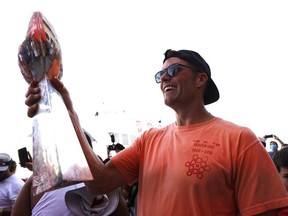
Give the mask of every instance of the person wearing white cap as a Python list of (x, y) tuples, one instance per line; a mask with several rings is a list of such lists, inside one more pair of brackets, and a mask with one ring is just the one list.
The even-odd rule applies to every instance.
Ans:
[(24, 184), (24, 182), (19, 178), (15, 175), (16, 167), (17, 165), (8, 154), (4, 153), (0, 153), (0, 216), (3, 216), (10, 215), (14, 204), (18, 195)]

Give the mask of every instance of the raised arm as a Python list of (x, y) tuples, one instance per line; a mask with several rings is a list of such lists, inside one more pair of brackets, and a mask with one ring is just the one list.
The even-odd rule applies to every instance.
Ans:
[[(78, 138), (83, 151), (93, 176), (94, 180), (86, 184), (88, 189), (91, 193), (98, 194), (102, 194), (108, 192), (121, 185), (125, 184), (124, 179), (120, 173), (112, 163), (110, 162), (105, 165), (102, 162), (95, 153), (94, 153), (89, 144), (82, 129), (78, 116), (73, 107), (73, 104), (68, 91), (61, 81), (54, 77), (51, 81), (52, 86), (57, 90), (62, 97), (67, 110)], [(37, 82), (33, 81), (29, 86), (26, 96), (25, 104), (28, 106), (28, 110), (27, 115), (31, 117), (35, 116), (39, 107), (38, 103), (41, 97), (40, 90)]]
[(275, 135), (273, 136), (275, 140), (279, 141), (282, 147), (285, 143), (277, 136)]

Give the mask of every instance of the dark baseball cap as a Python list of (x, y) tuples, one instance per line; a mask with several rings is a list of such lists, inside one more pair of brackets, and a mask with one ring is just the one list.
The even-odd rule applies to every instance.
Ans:
[(211, 77), (211, 71), (209, 66), (207, 63), (197, 52), (189, 50), (180, 50), (176, 51), (176, 50), (169, 49), (164, 53), (165, 57), (163, 61), (163, 64), (168, 58), (172, 57), (176, 57), (184, 60), (192, 64), (200, 69), (207, 74), (208, 78), (207, 86), (205, 91), (204, 98), (204, 104), (207, 105), (217, 101), (220, 97), (218, 89)]

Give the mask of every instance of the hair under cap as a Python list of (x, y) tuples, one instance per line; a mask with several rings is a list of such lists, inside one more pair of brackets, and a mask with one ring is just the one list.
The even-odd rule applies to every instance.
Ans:
[(206, 89), (203, 100), (204, 100), (204, 104), (207, 105), (217, 101), (219, 99), (220, 95), (217, 87), (211, 77), (211, 72), (210, 68), (208, 64), (197, 52), (189, 50), (180, 50), (176, 51), (171, 49), (169, 49), (164, 53), (165, 57), (163, 61), (163, 64), (168, 58), (175, 57), (176, 57), (184, 60), (188, 62), (197, 67), (207, 74), (208, 78), (207, 86)]

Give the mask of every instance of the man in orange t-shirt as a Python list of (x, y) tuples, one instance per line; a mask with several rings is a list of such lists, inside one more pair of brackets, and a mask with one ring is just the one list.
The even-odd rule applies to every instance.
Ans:
[[(210, 67), (198, 53), (188, 50), (166, 50), (162, 70), (155, 74), (155, 79), (164, 95), (164, 103), (176, 112), (176, 122), (160, 129), (153, 128), (143, 133), (132, 145), (111, 158), (111, 161), (104, 166), (90, 149), (84, 137), (78, 117), (73, 107), (69, 93), (61, 81), (56, 78), (51, 79), (52, 84), (62, 96), (94, 178), (93, 182), (86, 182), (87, 189), (94, 194), (105, 193), (124, 184), (131, 184), (138, 180), (139, 189), (137, 205), (137, 216), (166, 215), (196, 216), (221, 215), (234, 216), (241, 215), (277, 215), (280, 209), (288, 206), (288, 197), (277, 171), (263, 146), (251, 130), (214, 116), (206, 110), (205, 105), (211, 104), (219, 99), (218, 89), (211, 77)], [(40, 91), (36, 82), (32, 82), (26, 94), (28, 109), (28, 116), (33, 117), (39, 107), (35, 105), (40, 99)]]

